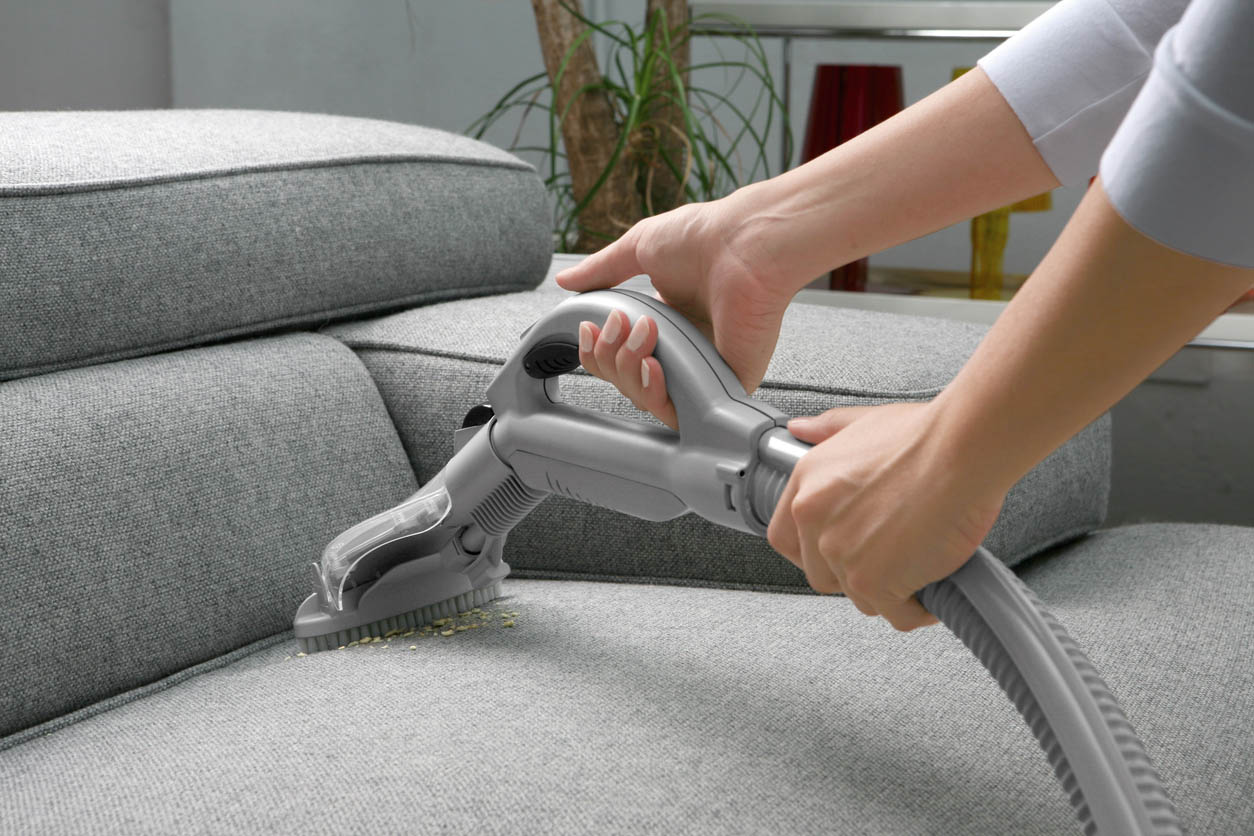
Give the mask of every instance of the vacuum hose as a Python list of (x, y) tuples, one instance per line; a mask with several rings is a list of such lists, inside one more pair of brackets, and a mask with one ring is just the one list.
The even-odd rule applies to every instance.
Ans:
[[(1183, 832), (1177, 812), (1137, 734), (1103, 679), (1074, 639), (1012, 571), (981, 546), (959, 570), (917, 592), (918, 601), (965, 644), (999, 684), (1032, 730), (1070, 801), (1086, 834), (1177, 836)], [(769, 522), (795, 464), (809, 446), (781, 428), (767, 431), (759, 442), (759, 461), (748, 492), (756, 518)]]
[[(495, 415), (484, 440), (500, 464), (484, 485), (497, 485), (508, 470), (516, 493), (532, 504), (550, 492), (651, 520), (666, 520), (692, 512), (714, 523), (763, 536), (795, 463), (811, 448), (786, 431), (788, 415), (749, 394), (709, 340), (686, 318), (657, 299), (628, 290), (610, 289), (579, 294), (565, 300), (526, 330), (519, 346), (486, 390)], [(1063, 628), (1011, 571), (981, 547), (956, 573), (917, 592), (919, 600), (973, 652), (1015, 704), (1045, 752), (1087, 833), (1108, 836), (1172, 836), (1182, 832), (1176, 811), (1139, 739), (1095, 668)], [(659, 333), (653, 354), (666, 371), (668, 392), (677, 410), (679, 433), (567, 404), (561, 399), (560, 379), (581, 364), (574, 336), (582, 320), (602, 321), (614, 310), (622, 310), (633, 321), (644, 314), (655, 318)], [(453, 491), (455, 501), (477, 506), (485, 489)], [(448, 471), (480, 470), (454, 458)]]

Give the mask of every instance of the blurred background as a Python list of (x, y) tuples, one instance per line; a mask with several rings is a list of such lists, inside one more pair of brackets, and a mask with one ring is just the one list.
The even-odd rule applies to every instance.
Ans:
[[(46, 0), (0, 0), (0, 109), (257, 108), (326, 112), (394, 120), (465, 132), (515, 84), (546, 69), (532, 4), (521, 0)], [(1247, 429), (1254, 409), (1254, 316), (1229, 313), (1225, 326), (1182, 352), (1116, 408), (1112, 523), (1146, 519), (1212, 520), (1254, 524), (1254, 448)], [(796, 13), (840, 2), (762, 0), (752, 3), (696, 3), (695, 10), (732, 8), (759, 24), (761, 52), (776, 92), (788, 103), (789, 147), (778, 115), (768, 131), (761, 111), (753, 116), (770, 170), (744, 171), (745, 179), (759, 179), (801, 162), (809, 135), (832, 103), (813, 96), (820, 66), (883, 66), (900, 68), (901, 102), (905, 106), (936, 90), (998, 43), (998, 37), (885, 37), (871, 33), (844, 35), (799, 24)], [(985, 321), (995, 318), (999, 303), (960, 298), (931, 299), (960, 306), (908, 309), (873, 300), (897, 296), (967, 297), (974, 251), (973, 226), (968, 221), (873, 256), (865, 301), (848, 301), (849, 293), (830, 294), (845, 304)], [(1006, 278), (997, 297), (1007, 298), (1049, 249), (1085, 190), (1078, 186), (1052, 192), (1047, 206), (1012, 215), (999, 258)], [(500, 147), (548, 143), (547, 118), (532, 118), (522, 126), (512, 117), (495, 122), (482, 137)], [(724, 93), (730, 102), (750, 113), (760, 89), (736, 83), (736, 74), (722, 67), (693, 71), (693, 83)], [(588, 18), (643, 23), (645, 0), (583, 0)], [(745, 56), (740, 41), (698, 34), (691, 45), (692, 65)], [(1023, 0), (984, 0), (990, 8), (1024, 4), (1038, 10), (1050, 4)], [(591, 39), (603, 61), (610, 46), (601, 36)], [(543, 155), (519, 151), (543, 169)], [(956, 4), (916, 2), (943, 10)], [(897, 0), (881, 0), (883, 6), (908, 6)]]
[[(0, 109), (239, 107), (329, 112), (418, 123), (462, 133), (520, 79), (544, 70), (531, 4), (522, 0), (409, 0), (107, 0), (0, 0)], [(900, 66), (905, 105), (916, 101), (951, 80), (954, 68), (971, 66), (998, 41), (866, 40), (798, 37), (792, 40), (789, 88), (794, 139), (790, 165), (799, 164), (816, 66), (826, 63)], [(1005, 273), (1024, 275), (1041, 259), (1083, 193), (1083, 187), (1056, 191), (1051, 211), (1016, 214), (1005, 254)], [(876, 266), (966, 271), (971, 257), (970, 231), (966, 223), (888, 251), (873, 259)], [(584, 11), (595, 20), (643, 21), (644, 0), (584, 0)], [(736, 53), (734, 44), (711, 37), (693, 39), (693, 64)], [(776, 87), (783, 85), (782, 38), (762, 38)], [(485, 140), (507, 148), (513, 137), (517, 120), (504, 120), (485, 135)], [(773, 174), (780, 171), (778, 119), (766, 137)], [(547, 129), (541, 119), (532, 118), (521, 140), (536, 142)], [(710, 69), (706, 86), (730, 85), (729, 73)], [(756, 90), (743, 84), (738, 103), (750, 106)]]

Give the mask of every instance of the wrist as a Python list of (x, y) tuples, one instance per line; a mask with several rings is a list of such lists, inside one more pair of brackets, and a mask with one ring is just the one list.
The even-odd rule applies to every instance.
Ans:
[(949, 474), (951, 486), (960, 490), (990, 497), (1004, 497), (1026, 472), (1008, 451), (999, 451), (989, 432), (990, 428), (981, 422), (985, 419), (969, 405), (948, 396), (948, 388), (925, 406), (924, 426), (928, 441), (927, 454), (937, 473)]
[(724, 199), (723, 243), (726, 247), (770, 277), (773, 288), (791, 297), (821, 274), (862, 256), (845, 238), (845, 211), (837, 193), (824, 188), (825, 194), (818, 194), (819, 187), (812, 179), (798, 175), (795, 170), (778, 177), (743, 186)]
[(770, 219), (770, 180), (745, 185), (718, 201), (719, 217), (716, 233), (719, 237), (719, 248), (744, 264), (768, 292), (791, 299), (798, 288), (789, 261), (780, 257), (781, 243)]

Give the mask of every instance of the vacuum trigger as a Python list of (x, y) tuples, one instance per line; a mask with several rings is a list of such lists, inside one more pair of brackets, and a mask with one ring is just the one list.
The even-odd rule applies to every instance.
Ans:
[(580, 366), (579, 345), (561, 338), (540, 343), (532, 347), (523, 358), (523, 369), (529, 377), (540, 379), (546, 379), (569, 373)]

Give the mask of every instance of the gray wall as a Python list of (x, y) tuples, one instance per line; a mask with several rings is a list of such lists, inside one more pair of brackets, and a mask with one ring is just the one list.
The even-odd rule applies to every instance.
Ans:
[(531, 8), (528, 3), (493, 0), (462, 0), (452, 3), (412, 0), (409, 12), (404, 0), (171, 0), (174, 103), (181, 107), (229, 106), (328, 112), (420, 123), (459, 132), (522, 76), (543, 70)]
[[(409, 15), (403, 0), (363, 3), (357, 0), (171, 0), (174, 105), (182, 107), (257, 107), (333, 112), (421, 123), (460, 133), (516, 82), (543, 69), (530, 3), (495, 0), (411, 0)], [(903, 65), (907, 104), (945, 84), (956, 66), (970, 66), (996, 42), (957, 43), (811, 40), (794, 42), (792, 82), (793, 128), (799, 147), (817, 63), (874, 63)], [(1053, 212), (1013, 216), (1006, 265), (1011, 272), (1029, 273), (1059, 233), (1084, 190), (1075, 188), (1058, 192)], [(883, 265), (967, 269), (970, 257), (969, 226), (965, 223), (888, 251), (872, 260)], [(634, 22), (643, 15), (644, 0), (585, 0), (585, 8), (596, 19), (619, 18)], [(694, 62), (715, 60), (721, 51), (734, 56), (737, 49), (726, 39), (701, 38), (694, 46)], [(782, 46), (778, 38), (764, 41), (774, 77), (782, 84)], [(510, 145), (514, 133), (512, 120), (485, 137), (496, 145)], [(534, 120), (523, 136), (524, 143), (542, 143), (546, 137), (540, 120)], [(780, 135), (768, 135), (772, 173), (778, 173)], [(720, 70), (707, 72), (703, 83), (717, 88), (728, 83)], [(752, 89), (744, 86), (734, 100), (741, 109), (752, 105)]]
[(168, 0), (0, 0), (0, 110), (161, 108), (171, 104)]

